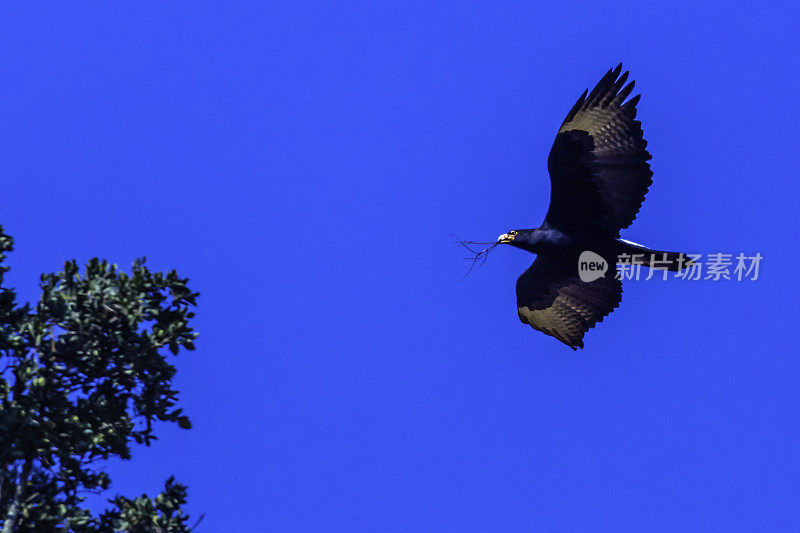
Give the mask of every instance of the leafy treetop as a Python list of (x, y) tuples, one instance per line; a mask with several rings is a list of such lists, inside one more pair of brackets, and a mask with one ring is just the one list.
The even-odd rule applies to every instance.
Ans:
[(155, 498), (142, 497), (132, 500), (117, 495), (111, 509), (95, 517), (81, 505), (85, 491), (101, 492), (109, 487), (110, 477), (98, 467), (109, 457), (131, 458), (130, 443), (149, 445), (156, 437), (152, 430), (154, 421), (173, 422), (188, 430), (191, 422), (176, 405), (178, 392), (171, 386), (175, 371), (164, 349), (176, 355), (181, 347), (193, 351), (196, 335), (191, 323), (197, 295), (174, 270), (165, 273), (148, 271), (144, 259), (135, 261), (130, 274), (120, 271), (117, 266), (97, 259), (90, 260), (82, 273), (74, 260), (66, 262), (61, 272), (41, 275), (41, 296), (35, 307), (17, 304), (15, 292), (4, 286), (6, 254), (13, 249), (13, 240), (0, 229), (0, 444), (0, 514), (4, 533), (11, 531), (189, 531), (187, 517), (179, 507), (185, 502), (186, 488), (169, 478), (163, 492)]

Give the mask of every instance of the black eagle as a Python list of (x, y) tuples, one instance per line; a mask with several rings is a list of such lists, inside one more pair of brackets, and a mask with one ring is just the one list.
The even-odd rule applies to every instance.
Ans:
[[(538, 229), (518, 229), (501, 235), (496, 243), (507, 244), (537, 254), (536, 260), (518, 279), (516, 287), (518, 315), (522, 322), (559, 340), (573, 349), (583, 348), (583, 335), (614, 310), (621, 302), (622, 288), (616, 266), (620, 261), (673, 271), (683, 269), (692, 262), (684, 253), (658, 251), (621, 239), (619, 232), (632, 224), (652, 183), (652, 173), (641, 124), (636, 118), (639, 94), (626, 101), (634, 87), (634, 82), (626, 83), (629, 73), (621, 73), (621, 64), (607, 72), (591, 92), (585, 91), (572, 108), (558, 131), (548, 158), (551, 192), (550, 204), (544, 221)], [(581, 271), (587, 271), (583, 278), (591, 277), (590, 268), (596, 268), (596, 280), (582, 281)], [(600, 274), (603, 263), (607, 270)]]

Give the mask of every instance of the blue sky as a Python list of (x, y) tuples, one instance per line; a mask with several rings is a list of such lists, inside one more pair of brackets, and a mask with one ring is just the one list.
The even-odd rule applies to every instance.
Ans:
[[(797, 8), (790, 3), (468, 3), (188, 3), (55, 6), (5, 2), (0, 9), (0, 178), (6, 199), (0, 221), (17, 242), (8, 279), (24, 299), (36, 299), (39, 273), (59, 270), (65, 260), (104, 257), (125, 267), (144, 254), (153, 268), (177, 268), (199, 292), (197, 351), (178, 356), (177, 388), (195, 429), (160, 428), (161, 439), (150, 449), (136, 448), (131, 461), (110, 463), (114, 492), (155, 493), (171, 473), (189, 486), (189, 512), (206, 514), (202, 531), (381, 530), (793, 530), (800, 518), (800, 360), (795, 352), (798, 125)], [(654, 183), (637, 221), (622, 236), (654, 247), (698, 252), (761, 253), (764, 257), (757, 282), (626, 282), (622, 306), (586, 337), (586, 350), (575, 352), (518, 322), (513, 283), (533, 257), (513, 248), (496, 250), (479, 273), (460, 282), (467, 265), (451, 234), (478, 241), (541, 223), (550, 198), (545, 159), (558, 126), (580, 93), (621, 60), (643, 94), (638, 111), (653, 157)]]

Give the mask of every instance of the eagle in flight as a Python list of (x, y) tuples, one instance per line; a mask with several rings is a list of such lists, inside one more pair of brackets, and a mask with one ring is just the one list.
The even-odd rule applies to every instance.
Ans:
[(692, 261), (683, 253), (657, 251), (620, 238), (620, 230), (630, 226), (639, 211), (653, 178), (641, 124), (636, 118), (639, 94), (626, 101), (633, 89), (635, 82), (626, 83), (629, 73), (621, 73), (621, 64), (606, 73), (591, 92), (585, 91), (570, 110), (558, 131), (548, 158), (551, 192), (550, 204), (543, 223), (538, 229), (517, 229), (501, 235), (495, 244), (506, 244), (536, 254), (535, 262), (517, 279), (516, 290), (518, 315), (522, 322), (560, 341), (575, 350), (584, 346), (583, 339), (585, 333), (619, 306), (623, 289), (615, 265), (622, 262), (675, 271), (690, 265)]

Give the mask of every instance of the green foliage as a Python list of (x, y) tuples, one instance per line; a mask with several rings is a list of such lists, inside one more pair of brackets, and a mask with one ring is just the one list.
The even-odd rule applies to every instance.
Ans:
[(116, 508), (101, 515), (101, 530), (108, 531), (123, 531), (135, 533), (145, 533), (156, 531), (168, 533), (190, 531), (187, 525), (189, 518), (179, 507), (186, 502), (186, 489), (183, 485), (174, 483), (174, 478), (170, 477), (165, 484), (165, 490), (153, 499), (144, 495), (133, 500), (118, 495), (112, 502)]
[(166, 273), (148, 271), (142, 259), (133, 263), (131, 275), (104, 261), (92, 258), (82, 273), (74, 261), (67, 262), (61, 272), (41, 276), (41, 297), (35, 307), (17, 304), (14, 291), (3, 286), (6, 253), (12, 250), (13, 240), (0, 229), (0, 423), (0, 515), (3, 519), (3, 531), (188, 531), (180, 506), (185, 500), (186, 488), (169, 480), (163, 493), (152, 499), (143, 496), (132, 500), (119, 496), (109, 501), (115, 506), (97, 519), (81, 506), (83, 492), (107, 490), (111, 480), (99, 467), (109, 457), (131, 458), (130, 443), (149, 445), (155, 438), (152, 424), (156, 421), (174, 422), (188, 430), (190, 421), (177, 406), (177, 392), (171, 385), (176, 368), (165, 359), (164, 348), (177, 355), (180, 347), (193, 350), (196, 334), (190, 324), (197, 295), (174, 270)]

